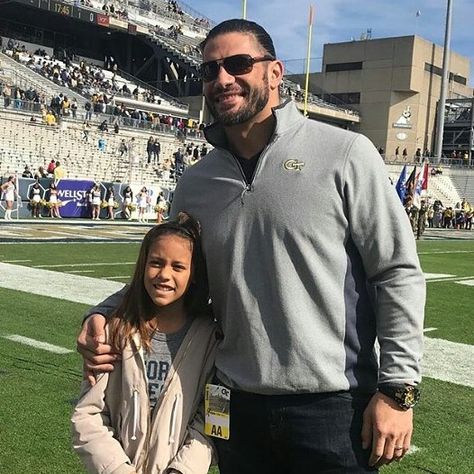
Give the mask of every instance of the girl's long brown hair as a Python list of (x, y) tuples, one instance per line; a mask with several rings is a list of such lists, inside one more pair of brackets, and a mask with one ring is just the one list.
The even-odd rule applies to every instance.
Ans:
[(125, 294), (121, 304), (111, 316), (109, 322), (110, 343), (117, 349), (122, 350), (133, 334), (139, 332), (144, 348), (149, 351), (153, 332), (149, 322), (157, 313), (157, 309), (148, 294), (144, 286), (144, 276), (148, 255), (151, 247), (156, 240), (165, 235), (175, 235), (189, 241), (192, 249), (192, 280), (184, 298), (185, 309), (189, 314), (194, 316), (202, 313), (210, 314), (207, 274), (202, 252), (200, 238), (200, 224), (188, 214), (181, 212), (176, 219), (153, 227), (145, 236), (140, 249), (132, 280)]

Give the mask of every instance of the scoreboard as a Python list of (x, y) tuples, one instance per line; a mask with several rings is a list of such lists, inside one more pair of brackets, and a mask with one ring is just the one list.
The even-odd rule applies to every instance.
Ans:
[(98, 13), (89, 9), (56, 0), (15, 0), (16, 2), (33, 7), (39, 8), (50, 12), (79, 20), (90, 23), (108, 27), (109, 25), (109, 18), (107, 15)]

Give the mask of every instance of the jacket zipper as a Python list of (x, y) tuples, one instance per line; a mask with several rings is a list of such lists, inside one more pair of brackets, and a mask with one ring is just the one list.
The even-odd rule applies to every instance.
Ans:
[(229, 153), (237, 165), (239, 170), (242, 177), (242, 181), (244, 188), (241, 193), (240, 196), (241, 205), (244, 206), (244, 200), (245, 194), (249, 192), (253, 192), (254, 188), (253, 183), (261, 167), (261, 164), (265, 155), (267, 154), (270, 147), (276, 140), (277, 137), (274, 133), (265, 147), (259, 157), (252, 179), (251, 183), (248, 182), (242, 167), (239, 161), (234, 154), (227, 150), (223, 150), (228, 153)]
[(134, 389), (132, 397), (133, 401), (133, 424), (131, 440), (136, 440), (136, 434), (138, 426), (139, 414), (139, 404), (138, 397), (139, 393), (137, 389)]
[(175, 399), (173, 404), (171, 420), (170, 426), (169, 443), (169, 444), (173, 444), (177, 441), (175, 439), (176, 427), (176, 423), (178, 411), (181, 401), (182, 396), (179, 392), (175, 395)]

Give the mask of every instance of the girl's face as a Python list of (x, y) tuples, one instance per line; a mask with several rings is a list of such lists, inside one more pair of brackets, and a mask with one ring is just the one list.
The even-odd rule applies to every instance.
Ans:
[(159, 307), (163, 307), (181, 304), (190, 284), (192, 271), (192, 243), (188, 240), (179, 236), (173, 235), (164, 235), (155, 240), (151, 246), (148, 255), (144, 275), (144, 285), (147, 292), (154, 304)]

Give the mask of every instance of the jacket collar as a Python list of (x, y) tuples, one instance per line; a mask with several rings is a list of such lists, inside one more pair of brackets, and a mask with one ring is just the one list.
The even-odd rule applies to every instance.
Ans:
[[(288, 100), (273, 108), (272, 107), (272, 112), (276, 119), (276, 125), (274, 133), (275, 137), (281, 135), (287, 130), (299, 123), (301, 123), (305, 120), (303, 116), (297, 108), (294, 102), (290, 98)], [(215, 147), (228, 149), (227, 139), (224, 128), (219, 122), (215, 122), (204, 129), (204, 135), (208, 142)]]

